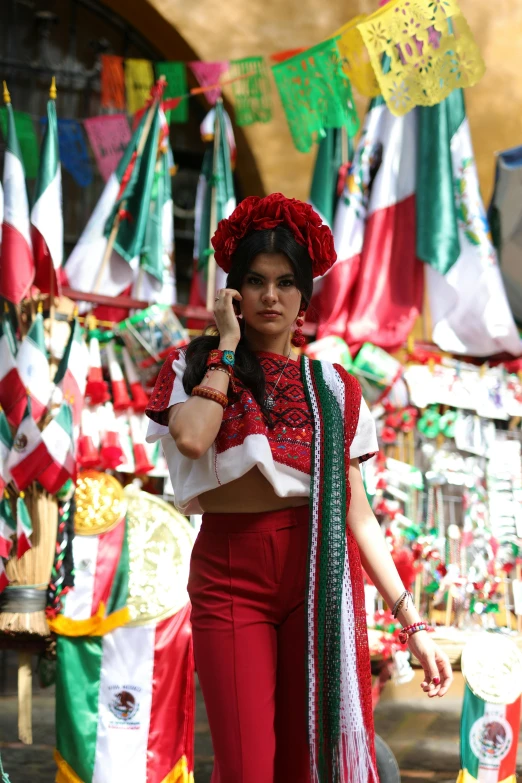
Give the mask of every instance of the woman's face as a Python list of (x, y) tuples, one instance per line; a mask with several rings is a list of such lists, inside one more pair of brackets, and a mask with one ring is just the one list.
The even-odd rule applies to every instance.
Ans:
[(284, 254), (278, 253), (262, 253), (255, 257), (243, 282), (240, 293), (242, 294), (241, 311), (247, 325), (251, 328), (260, 333), (268, 335), (276, 335), (290, 329), (296, 319), (301, 306), (302, 296), (300, 290), (296, 287), (295, 278), (290, 262)]

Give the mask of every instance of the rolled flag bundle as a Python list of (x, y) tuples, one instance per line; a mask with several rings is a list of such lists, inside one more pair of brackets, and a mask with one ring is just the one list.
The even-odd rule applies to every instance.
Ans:
[(16, 532), (16, 522), (13, 515), (10, 501), (6, 492), (0, 501), (0, 558), (8, 558), (10, 554), (13, 542), (12, 538)]
[(0, 492), (2, 492), (7, 484), (10, 480), (10, 473), (7, 466), (9, 456), (13, 443), (11, 432), (5, 413), (0, 408)]
[(17, 544), (17, 558), (20, 559), (28, 550), (32, 548), (32, 543), (31, 539), (33, 531), (31, 518), (24, 499), (24, 493), (20, 491), (20, 495), (17, 499), (16, 509), (17, 517), (16, 522)]
[(96, 337), (91, 337), (89, 344), (89, 369), (85, 391), (85, 396), (93, 405), (102, 404), (110, 400), (110, 396), (107, 383), (103, 379), (99, 342)]
[(43, 316), (38, 312), (26, 336), (23, 340), (19, 349), (17, 359), (18, 372), (30, 398), (33, 418), (37, 422), (41, 419), (48, 406), (52, 389), (52, 385), (50, 380), (48, 354), (45, 345), (45, 338)]
[(5, 314), (3, 319), (0, 323), (0, 404), (5, 411), (8, 420), (14, 427), (18, 426), (24, 414), (26, 403), (26, 391), (18, 370), (16, 359), (16, 353), (17, 345), (12, 328), (7, 316)]
[(132, 397), (132, 407), (136, 413), (143, 413), (148, 405), (148, 396), (144, 390), (140, 380), (135, 366), (128, 352), (127, 348), (124, 347), (122, 351), (126, 378), (129, 385)]
[(103, 467), (106, 469), (115, 470), (124, 460), (124, 453), (121, 444), (115, 415), (112, 403), (107, 402), (101, 411), (103, 410), (103, 428), (101, 440), (101, 459)]
[(133, 414), (129, 416), (135, 464), (135, 474), (140, 475), (148, 473), (154, 469), (154, 465), (149, 460), (145, 444), (144, 429), (142, 425), (142, 417)]
[(106, 347), (109, 371), (111, 382), (113, 406), (115, 411), (127, 410), (132, 405), (128, 392), (127, 387), (122, 370), (115, 354), (113, 342), (109, 342)]
[(89, 365), (89, 357), (84, 340), (83, 331), (75, 318), (72, 325), (69, 339), (55, 376), (54, 383), (62, 390), (64, 399), (71, 405), (73, 417), (73, 423), (75, 427), (80, 424), (87, 379), (87, 373)]
[(25, 490), (29, 484), (39, 476), (52, 463), (52, 458), (48, 451), (41, 434), (32, 416), (30, 398), (28, 398), (24, 416), (18, 428), (8, 460), (7, 467), (19, 492)]
[(69, 479), (75, 480), (76, 474), (76, 463), (73, 432), (73, 421), (72, 410), (68, 403), (64, 401), (56, 415), (45, 428), (42, 432), (42, 439), (51, 457), (51, 463), (38, 477), (38, 482), (52, 495), (56, 494)]
[(81, 430), (77, 445), (77, 461), (80, 468), (85, 469), (90, 469), (98, 467), (101, 463), (101, 457), (96, 443), (99, 443), (99, 434), (96, 427), (96, 417), (92, 410), (85, 408), (82, 410), (81, 423)]

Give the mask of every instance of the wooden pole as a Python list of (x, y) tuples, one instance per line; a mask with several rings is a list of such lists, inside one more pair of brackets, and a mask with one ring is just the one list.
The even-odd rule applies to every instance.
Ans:
[(31, 654), (26, 652), (19, 653), (18, 676), (18, 735), (21, 742), (25, 744), (32, 744), (33, 740), (32, 735), (32, 679)]
[[(120, 216), (120, 212), (125, 209), (126, 201), (123, 201), (119, 210), (115, 217), (113, 226), (110, 233), (104, 253), (102, 261), (93, 289), (93, 293), (97, 293), (99, 289), (110, 258), (121, 220)], [(160, 100), (160, 97), (156, 96), (149, 107), (148, 112), (141, 136), (136, 151), (136, 158), (139, 158), (142, 153), (148, 138), (152, 123), (156, 107)], [(166, 79), (163, 74), (158, 81), (166, 83)]]
[[(215, 113), (214, 138), (213, 163), (212, 174), (212, 188), (209, 239), (213, 236), (217, 227), (217, 199), (216, 176), (220, 139), (220, 130), (217, 107)], [(208, 257), (207, 276), (207, 297), (206, 306), (208, 311), (213, 311), (216, 289), (216, 261), (212, 252)]]

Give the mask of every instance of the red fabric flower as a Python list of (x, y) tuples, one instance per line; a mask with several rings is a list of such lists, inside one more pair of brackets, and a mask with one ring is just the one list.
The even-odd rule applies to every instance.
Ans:
[(310, 205), (296, 199), (289, 199), (278, 192), (262, 198), (256, 196), (248, 197), (240, 203), (229, 218), (221, 220), (212, 239), (216, 262), (227, 274), (230, 270), (233, 256), (240, 241), (252, 231), (270, 229), (283, 226), (291, 231), (296, 241), (306, 248), (312, 261), (313, 277), (321, 276), (331, 267), (337, 258), (335, 250), (332, 232)]

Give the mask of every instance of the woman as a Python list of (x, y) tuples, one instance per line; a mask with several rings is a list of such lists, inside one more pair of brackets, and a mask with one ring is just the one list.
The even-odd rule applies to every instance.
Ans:
[(300, 326), (312, 294), (313, 278), (326, 272), (335, 260), (332, 234), (309, 205), (277, 195), (246, 198), (228, 219), (221, 222), (213, 239), (216, 263), (228, 274), (227, 287), (216, 295), (215, 318), (219, 335), (196, 338), (185, 351), (173, 351), (162, 370), (149, 405), (149, 440), (162, 438), (178, 506), (187, 513), (203, 510), (202, 526), (192, 553), (189, 587), (196, 666), (207, 709), (215, 756), (213, 783), (377, 782), (361, 562), (388, 605), (397, 611), (410, 649), (422, 663), (425, 675), (422, 689), (431, 697), (444, 695), (453, 679), (448, 659), (432, 642), (402, 584), (365, 493), (358, 464), (378, 451), (374, 423), (355, 379), (339, 366), (298, 357), (291, 347), (303, 343)]

